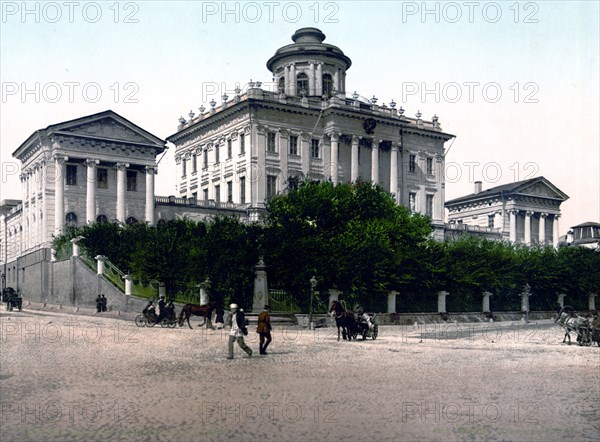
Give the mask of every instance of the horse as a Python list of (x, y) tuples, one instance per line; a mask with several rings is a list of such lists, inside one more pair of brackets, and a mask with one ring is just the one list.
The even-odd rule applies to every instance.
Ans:
[(588, 333), (590, 329), (590, 325), (587, 319), (576, 314), (573, 308), (569, 306), (565, 306), (559, 311), (558, 316), (555, 320), (555, 323), (557, 323), (565, 329), (565, 335), (563, 341), (564, 344), (568, 336), (568, 344), (571, 345), (571, 341), (570, 332), (575, 332), (577, 336), (577, 342), (581, 345), (588, 344)]
[(340, 329), (342, 329), (342, 335), (344, 339), (351, 341), (352, 333), (356, 325), (353, 313), (346, 310), (342, 304), (336, 300), (332, 300), (329, 310), (329, 314), (335, 315), (335, 320), (338, 331), (338, 342), (340, 339)]
[[(210, 302), (204, 305), (190, 304), (186, 304), (183, 308), (180, 314), (179, 319), (179, 326), (182, 327), (185, 320), (187, 320), (188, 325), (191, 330), (191, 327), (189, 318), (193, 315), (198, 316), (204, 317), (207, 324), (207, 328), (214, 329), (211, 320), (212, 312), (220, 306), (215, 302)], [(198, 325), (200, 326), (204, 325), (204, 322)]]

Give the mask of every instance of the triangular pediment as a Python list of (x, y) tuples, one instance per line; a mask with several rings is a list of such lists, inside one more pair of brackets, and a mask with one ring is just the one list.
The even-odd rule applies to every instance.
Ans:
[(79, 135), (101, 139), (113, 140), (125, 142), (142, 143), (147, 143), (149, 142), (148, 138), (141, 135), (136, 131), (109, 117), (108, 117), (101, 120), (79, 125), (74, 127), (62, 129), (61, 132), (67, 132), (74, 135)]
[(77, 136), (88, 137), (99, 140), (150, 145), (158, 147), (164, 147), (164, 141), (144, 130), (110, 110), (102, 113), (93, 115), (70, 121), (57, 124), (48, 128), (55, 133), (66, 133)]
[(540, 179), (529, 181), (518, 187), (514, 192), (522, 195), (526, 195), (556, 199), (562, 200), (563, 201), (569, 198), (567, 195), (543, 177), (538, 178)]

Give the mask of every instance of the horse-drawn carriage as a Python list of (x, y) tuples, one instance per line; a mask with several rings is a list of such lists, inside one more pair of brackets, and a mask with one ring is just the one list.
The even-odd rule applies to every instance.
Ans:
[(378, 326), (375, 321), (375, 314), (371, 315), (364, 313), (355, 315), (353, 312), (346, 310), (342, 303), (334, 300), (330, 305), (329, 312), (334, 316), (337, 328), (338, 328), (338, 342), (340, 339), (340, 330), (344, 339), (350, 340), (355, 339), (355, 341), (360, 334), (365, 341), (368, 337), (376, 339), (378, 335)]
[[(154, 308), (150, 309), (144, 309), (144, 312), (135, 318), (135, 322), (138, 327), (154, 327), (157, 323), (157, 317)], [(162, 328), (167, 328), (165, 327), (174, 328), (177, 324), (177, 320), (175, 312), (173, 308), (168, 308), (164, 317), (159, 322)]]
[(2, 302), (6, 302), (7, 306), (7, 311), (11, 311), (14, 309), (18, 309), (18, 311), (22, 311), (22, 297), (16, 292), (14, 288), (10, 287), (6, 287), (6, 288), (2, 290)]
[(579, 346), (591, 346), (595, 341), (599, 347), (600, 345), (600, 319), (597, 315), (593, 320), (589, 318), (578, 315), (571, 306), (565, 306), (559, 311), (558, 316), (555, 320), (565, 331), (565, 335), (563, 341), (564, 344), (568, 337), (568, 344), (571, 345), (571, 338), (570, 333), (573, 332), (576, 334), (576, 340)]

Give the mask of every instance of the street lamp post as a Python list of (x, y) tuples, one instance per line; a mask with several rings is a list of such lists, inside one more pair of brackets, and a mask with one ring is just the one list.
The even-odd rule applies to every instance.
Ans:
[(313, 301), (314, 293), (317, 283), (315, 276), (313, 276), (310, 280), (310, 285), (311, 289), (310, 294), (310, 302), (309, 319), (308, 324), (309, 322), (309, 328), (312, 329), (314, 328), (312, 319), (313, 313)]
[(5, 273), (1, 273), (0, 276), (2, 284), (1, 285), (3, 291), (6, 287), (5, 284), (6, 280), (6, 276)]

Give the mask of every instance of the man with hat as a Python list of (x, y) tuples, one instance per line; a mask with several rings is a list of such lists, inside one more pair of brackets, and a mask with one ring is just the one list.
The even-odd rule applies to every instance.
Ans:
[(248, 357), (252, 357), (252, 350), (245, 344), (244, 339), (245, 329), (247, 334), (245, 314), (242, 309), (239, 309), (237, 304), (230, 304), (230, 308), (232, 313), (230, 318), (231, 324), (231, 329), (229, 334), (228, 351), (229, 349), (228, 359), (234, 359), (234, 348), (233, 346), (235, 340), (238, 344), (248, 355)]
[(261, 355), (267, 355), (266, 350), (272, 339), (271, 334), (272, 326), (271, 328), (269, 312), (270, 310), (270, 305), (265, 305), (263, 311), (259, 314), (258, 319), (258, 324), (256, 332), (260, 335), (260, 344), (259, 350)]
[(160, 323), (160, 321), (166, 317), (166, 304), (164, 295), (161, 295), (158, 302), (159, 314), (156, 320), (156, 323)]

